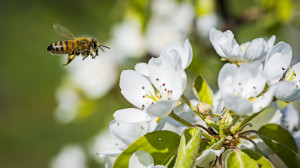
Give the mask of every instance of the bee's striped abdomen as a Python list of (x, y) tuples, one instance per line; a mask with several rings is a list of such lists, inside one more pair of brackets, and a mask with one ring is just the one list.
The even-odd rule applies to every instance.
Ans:
[(60, 41), (54, 42), (50, 45), (48, 46), (47, 50), (52, 53), (55, 54), (70, 54), (72, 51), (74, 46), (73, 41), (69, 40), (65, 41)]

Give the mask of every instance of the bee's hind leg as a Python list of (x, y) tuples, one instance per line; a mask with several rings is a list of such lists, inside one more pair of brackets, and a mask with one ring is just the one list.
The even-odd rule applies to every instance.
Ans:
[(63, 66), (65, 66), (69, 64), (75, 57), (77, 55), (73, 54), (68, 56), (66, 64), (63, 64)]
[(75, 57), (76, 56), (74, 51), (74, 49), (70, 55), (69, 53), (66, 64), (63, 64), (63, 66), (65, 66), (69, 64)]

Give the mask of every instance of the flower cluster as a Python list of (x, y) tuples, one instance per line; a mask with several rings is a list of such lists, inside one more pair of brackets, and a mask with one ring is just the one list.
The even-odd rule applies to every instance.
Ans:
[[(110, 133), (115, 141), (115, 148), (99, 152), (99, 158), (105, 158), (107, 168), (113, 165), (111, 157), (118, 156), (114, 166), (126, 165), (130, 167), (169, 167), (176, 157), (175, 167), (191, 167), (195, 166), (208, 167), (225, 164), (230, 168), (232, 163), (243, 164), (244, 155), (241, 160), (234, 159), (235, 155), (242, 154), (251, 157), (260, 156), (256, 144), (263, 144), (259, 146), (274, 148), (268, 140), (277, 141), (277, 144), (291, 142), (290, 150), (294, 150), (295, 140), (281, 140), (269, 133), (275, 130), (288, 136), (299, 137), (299, 132), (295, 131), (299, 124), (299, 117), (294, 118), (289, 116), (299, 112), (291, 105), (281, 109), (276, 101), (278, 100), (288, 102), (300, 100), (300, 92), (298, 86), (300, 81), (298, 63), (291, 67), (292, 51), (288, 43), (280, 42), (275, 45), (275, 35), (267, 41), (261, 38), (239, 45), (236, 41), (232, 32), (228, 30), (223, 32), (212, 28), (210, 32), (210, 40), (214, 48), (223, 61), (228, 61), (219, 72), (218, 81), (219, 90), (214, 95), (203, 77), (198, 77), (193, 84), (193, 90), (197, 99), (190, 100), (183, 95), (187, 85), (187, 77), (185, 70), (191, 63), (193, 56), (192, 47), (187, 39), (183, 46), (175, 42), (168, 43), (162, 50), (159, 57), (150, 59), (148, 63), (138, 63), (133, 70), (125, 70), (121, 73), (120, 80), (121, 94), (136, 108), (128, 108), (119, 110), (114, 113), (114, 119), (109, 126)], [(163, 158), (168, 162), (163, 162), (161, 158), (157, 158), (161, 148), (170, 148), (167, 158)], [(249, 159), (255, 164), (273, 165), (265, 157), (263, 163)], [(273, 151), (289, 166), (282, 154), (275, 150)], [(165, 142), (165, 140), (172, 136), (176, 137)], [(177, 132), (181, 137), (169, 131)], [(255, 150), (242, 149), (246, 147)], [(220, 159), (216, 163), (216, 157)], [(176, 146), (173, 151), (172, 145)], [(157, 152), (153, 156), (152, 152)], [(233, 161), (228, 162), (229, 158)]]

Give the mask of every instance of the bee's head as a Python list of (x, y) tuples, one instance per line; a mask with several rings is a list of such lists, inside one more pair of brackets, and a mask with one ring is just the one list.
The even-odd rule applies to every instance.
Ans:
[(92, 47), (94, 51), (98, 51), (98, 43), (96, 39), (92, 38)]

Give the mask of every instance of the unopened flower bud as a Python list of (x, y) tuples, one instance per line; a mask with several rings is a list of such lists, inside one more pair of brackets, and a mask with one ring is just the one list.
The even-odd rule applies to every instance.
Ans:
[(204, 102), (202, 102), (198, 104), (197, 107), (197, 111), (201, 114), (205, 116), (210, 115), (211, 115), (211, 107), (208, 103)]

